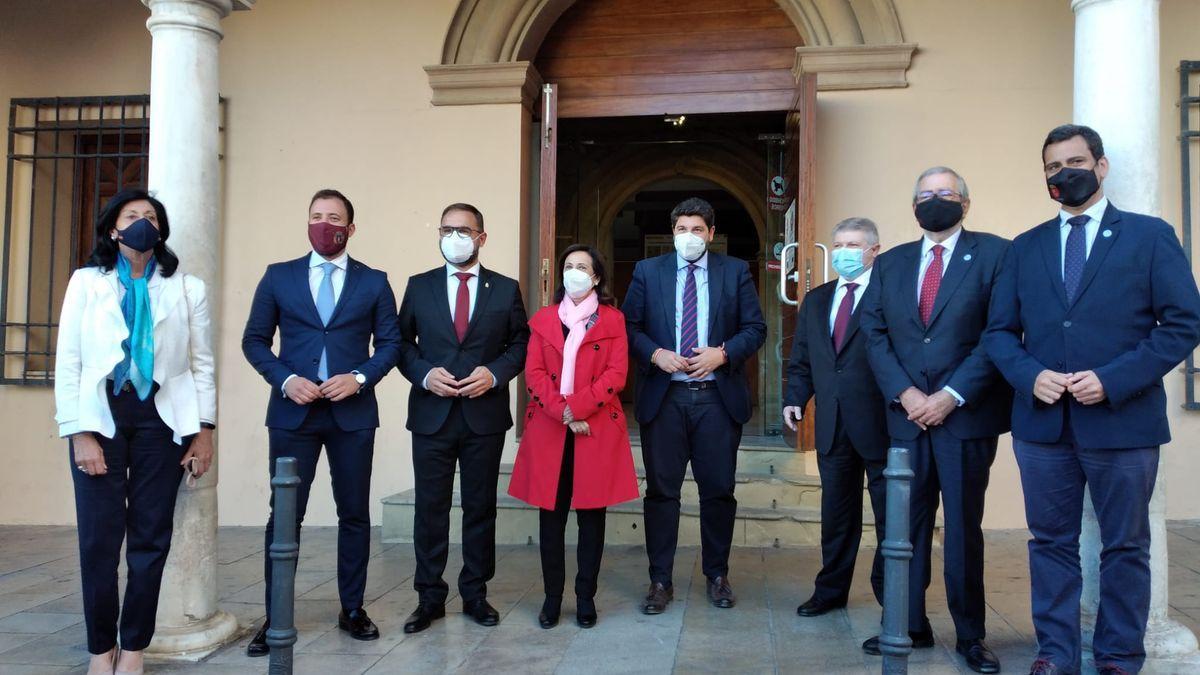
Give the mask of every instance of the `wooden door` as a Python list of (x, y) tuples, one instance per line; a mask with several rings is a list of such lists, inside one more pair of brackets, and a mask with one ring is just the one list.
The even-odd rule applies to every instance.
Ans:
[(541, 118), (539, 139), (540, 157), (539, 169), (538, 264), (538, 307), (544, 307), (550, 304), (554, 292), (556, 224), (557, 202), (557, 159), (558, 127), (557, 108), (558, 88), (556, 84), (547, 83), (543, 85), (539, 109)]

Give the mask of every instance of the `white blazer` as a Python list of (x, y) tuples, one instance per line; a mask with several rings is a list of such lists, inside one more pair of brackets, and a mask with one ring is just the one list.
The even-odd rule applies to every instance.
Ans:
[[(120, 343), (130, 335), (120, 305), (120, 283), (115, 270), (106, 272), (95, 266), (75, 270), (68, 285), (59, 321), (55, 375), (56, 419), (61, 437), (88, 430), (112, 439), (117, 429), (105, 394), (111, 372), (125, 357)], [(153, 379), (160, 387), (153, 400), (160, 417), (174, 432), (174, 442), (182, 444), (182, 437), (198, 433), (202, 422), (215, 424), (216, 408), (215, 370), (204, 281), (180, 272), (165, 278), (157, 270), (148, 282), (153, 320), (154, 363)]]

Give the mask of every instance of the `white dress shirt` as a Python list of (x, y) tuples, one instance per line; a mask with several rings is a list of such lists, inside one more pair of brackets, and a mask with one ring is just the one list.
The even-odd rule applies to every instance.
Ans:
[[(681, 333), (683, 314), (683, 296), (688, 274), (688, 264), (694, 264), (698, 267), (694, 272), (697, 296), (697, 347), (708, 347), (709, 305), (708, 257), (707, 252), (699, 259), (690, 263), (680, 255), (676, 255), (677, 272), (675, 294), (676, 292), (675, 321), (675, 350), (677, 354), (681, 346)], [(699, 380), (692, 379), (686, 372), (677, 372), (672, 374), (671, 379), (675, 381), (704, 381), (715, 380), (715, 375), (711, 374)], [(679, 354), (684, 358), (693, 358), (695, 354)]]
[[(1085, 260), (1089, 257), (1095, 240), (1099, 231), (1100, 225), (1103, 215), (1109, 204), (1107, 197), (1102, 197), (1098, 202), (1079, 215), (1088, 216), (1089, 220), (1084, 226), (1085, 230)], [(1065, 252), (1067, 239), (1072, 227), (1067, 221), (1074, 216), (1064, 210), (1060, 210), (1059, 214), (1060, 224), (1060, 270), (1065, 274)]]
[(843, 277), (839, 277), (833, 298), (829, 321), (831, 336), (833, 332), (837, 314), (847, 292), (846, 285), (850, 283), (859, 284), (854, 293), (852, 312), (856, 310), (863, 297), (867, 287), (870, 283), (872, 268), (867, 268), (857, 278), (850, 280)]
[[(934, 246), (939, 244), (931, 239), (926, 235), (922, 240), (922, 254), (916, 291), (919, 305), (922, 288), (926, 273), (934, 257), (932, 250)], [(950, 264), (954, 250), (962, 234), (962, 230), (960, 226), (956, 232), (940, 243), (944, 249), (941, 253), (942, 267), (942, 273), (943, 277)], [(942, 388), (955, 399), (959, 407), (965, 404), (965, 399), (949, 385)]]
[[(349, 257), (347, 251), (343, 250), (342, 254), (334, 260), (327, 260), (315, 251), (311, 252), (309, 259), (309, 285), (314, 304), (318, 304), (318, 296), (320, 287), (325, 275), (323, 264), (329, 262), (335, 266), (331, 273), (331, 281), (335, 306), (340, 298), (341, 292), (345, 282)], [(298, 376), (294, 373), (285, 378), (281, 386), (281, 390), (286, 398), (286, 385), (293, 378)]]
[[(447, 276), (447, 296), (452, 322), (456, 317), (456, 310), (458, 290), (461, 282), (456, 275), (461, 272), (473, 275), (466, 281), (469, 295), (468, 306), (468, 322), (473, 316), (476, 303), (479, 278), (481, 270), (481, 264), (477, 261), (474, 266), (466, 270), (461, 270), (448, 262), (445, 267)], [(428, 372), (422, 380), (422, 387), (428, 391)], [(497, 386), (498, 382), (494, 374), (492, 374), (492, 388)]]

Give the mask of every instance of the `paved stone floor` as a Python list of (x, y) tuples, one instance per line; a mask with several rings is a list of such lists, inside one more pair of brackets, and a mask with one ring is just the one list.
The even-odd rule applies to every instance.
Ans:
[[(865, 581), (870, 551), (861, 552), (850, 608), (815, 619), (798, 618), (794, 608), (808, 596), (819, 561), (818, 549), (734, 549), (731, 576), (741, 601), (734, 610), (716, 610), (706, 603), (697, 549), (681, 549), (676, 564), (676, 603), (661, 617), (645, 617), (635, 610), (645, 584), (645, 557), (641, 547), (608, 547), (598, 597), (600, 620), (597, 627), (584, 632), (568, 620), (548, 632), (535, 625), (542, 598), (536, 546), (503, 547), (489, 597), (503, 615), (502, 624), (490, 629), (474, 625), (461, 614), (458, 600), (452, 595), (447, 618), (424, 633), (405, 637), (400, 627), (416, 601), (411, 586), (413, 559), (411, 545), (380, 545), (377, 532), (367, 590), (367, 610), (382, 630), (381, 640), (367, 643), (353, 641), (337, 631), (336, 534), (334, 528), (306, 528), (297, 580), (297, 673), (356, 674), (448, 672), (593, 673), (879, 673), (879, 661), (863, 655), (858, 645), (877, 630), (878, 611)], [(87, 659), (79, 589), (75, 532), (72, 528), (0, 526), (0, 674), (82, 673)], [(244, 629), (240, 639), (198, 663), (151, 663), (148, 673), (266, 673), (268, 659), (246, 659), (242, 652), (250, 632), (262, 619), (261, 533), (252, 528), (221, 528), (219, 590), (222, 607), (236, 615)], [(1025, 673), (1035, 649), (1031, 629), (1024, 531), (1006, 531), (987, 533), (988, 640), (1009, 672)], [(1172, 615), (1200, 634), (1200, 521), (1170, 524)], [(969, 673), (953, 653), (953, 626), (945, 609), (943, 584), (937, 574), (928, 598), (938, 645), (911, 658), (911, 673)], [(451, 580), (457, 572), (458, 548), (451, 551)], [(573, 618), (573, 602), (568, 597), (563, 618)]]

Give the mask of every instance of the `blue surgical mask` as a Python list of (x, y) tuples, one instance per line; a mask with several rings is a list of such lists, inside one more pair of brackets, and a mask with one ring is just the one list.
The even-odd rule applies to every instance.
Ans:
[(848, 280), (852, 280), (861, 275), (866, 268), (863, 263), (864, 250), (860, 249), (841, 248), (835, 249), (832, 253), (832, 265), (835, 271), (842, 277)]

